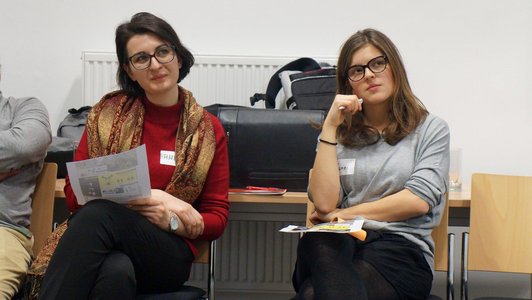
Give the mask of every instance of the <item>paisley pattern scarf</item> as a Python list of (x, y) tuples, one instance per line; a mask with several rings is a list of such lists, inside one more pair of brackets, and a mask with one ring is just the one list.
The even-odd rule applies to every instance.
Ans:
[[(179, 118), (179, 125), (176, 137), (175, 150), (175, 160), (176, 166), (170, 182), (164, 191), (191, 204), (198, 197), (202, 189), (215, 152), (216, 143), (212, 122), (208, 114), (195, 100), (191, 92), (179, 87), (179, 101), (184, 101), (184, 107)], [(87, 134), (90, 158), (113, 154), (132, 149), (140, 145), (145, 111), (141, 99), (131, 99), (121, 92), (114, 92), (104, 96), (102, 100), (92, 108), (87, 121)]]

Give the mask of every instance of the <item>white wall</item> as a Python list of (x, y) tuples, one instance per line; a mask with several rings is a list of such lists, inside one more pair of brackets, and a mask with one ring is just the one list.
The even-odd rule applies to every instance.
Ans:
[(124, 0), (112, 1), (22, 0), (12, 1), (2, 0), (0, 7), (0, 61), (3, 66), (3, 77), (0, 87), (5, 96), (36, 96), (43, 100), (49, 110), (54, 130), (69, 108), (81, 105), (81, 50), (114, 51), (114, 29), (137, 11), (150, 11), (168, 20), (174, 27), (185, 44), (196, 54), (336, 57), (341, 43), (356, 30), (372, 26), (384, 32), (396, 43), (402, 54), (415, 92), (432, 112), (446, 119), (452, 131), (452, 146), (463, 148), (463, 171), (466, 182), (472, 172), (490, 172), (532, 175), (532, 133), (532, 34), (532, 1), (524, 0), (489, 1), (483, 0), (419, 0), (405, 1), (279, 0), (257, 1), (235, 0), (156, 1)]

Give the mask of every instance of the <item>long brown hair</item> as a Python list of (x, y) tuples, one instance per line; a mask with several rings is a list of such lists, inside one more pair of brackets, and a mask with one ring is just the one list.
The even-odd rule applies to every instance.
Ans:
[[(389, 102), (389, 119), (390, 123), (384, 131), (383, 136), (386, 142), (391, 145), (395, 145), (414, 130), (425, 118), (428, 112), (420, 100), (412, 92), (407, 76), (405, 68), (398, 50), (391, 40), (384, 34), (374, 29), (364, 29), (353, 34), (343, 45), (337, 62), (337, 89), (339, 94), (352, 94), (352, 89), (347, 74), (354, 53), (363, 47), (369, 44), (377, 48), (387, 57), (388, 65), (394, 76), (394, 91)], [(346, 119), (339, 127), (337, 133), (339, 142), (348, 147), (362, 146), (376, 143), (379, 139), (380, 135), (377, 129), (364, 124), (364, 111)]]

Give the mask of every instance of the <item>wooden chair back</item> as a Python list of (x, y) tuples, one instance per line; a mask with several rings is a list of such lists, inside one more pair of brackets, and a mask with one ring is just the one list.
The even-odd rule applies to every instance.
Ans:
[(35, 188), (32, 199), (32, 209), (30, 230), (34, 236), (34, 241), (33, 250), (35, 256), (37, 254), (52, 231), (53, 215), (55, 196), (55, 186), (58, 167), (56, 163), (44, 163), (43, 168), (37, 179)]
[(432, 232), (432, 237), (434, 241), (435, 245), (434, 262), (434, 267), (436, 271), (448, 271), (448, 261), (449, 251), (448, 235), (449, 213), (449, 205), (448, 194), (446, 194), (446, 202), (442, 218), (440, 224)]
[(472, 185), (470, 215), (470, 224), (468, 252), (468, 270), (525, 273), (532, 273), (532, 219), (532, 176), (517, 176), (486, 174), (472, 174)]

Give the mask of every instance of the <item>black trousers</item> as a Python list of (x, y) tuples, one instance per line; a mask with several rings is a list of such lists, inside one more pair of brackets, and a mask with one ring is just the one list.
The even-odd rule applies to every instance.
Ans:
[(40, 292), (40, 299), (134, 299), (137, 293), (159, 293), (176, 291), (188, 280), (191, 265), (194, 257), (187, 243), (180, 237), (162, 230), (138, 213), (122, 205), (107, 200), (95, 200), (86, 204), (69, 219), (67, 229), (59, 242), (46, 271)]

